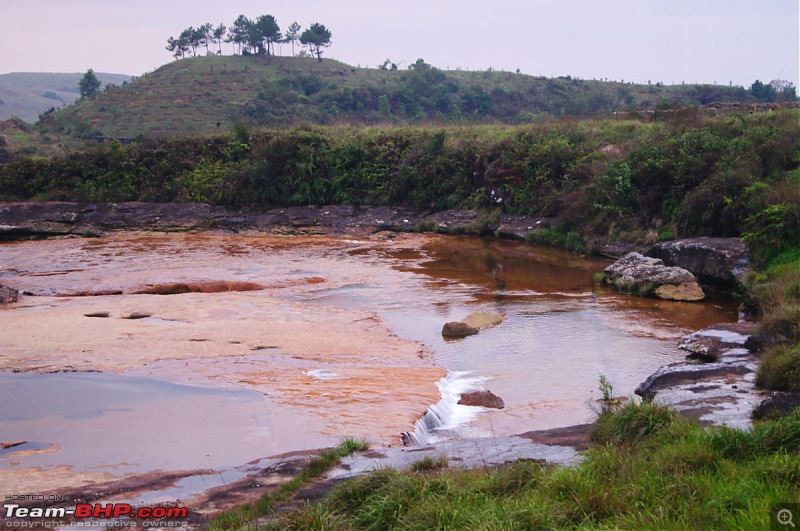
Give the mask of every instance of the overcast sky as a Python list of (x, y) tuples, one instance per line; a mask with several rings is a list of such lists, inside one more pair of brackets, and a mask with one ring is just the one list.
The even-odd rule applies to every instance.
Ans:
[[(305, 28), (315, 21), (324, 24), (333, 32), (333, 44), (324, 55), (354, 65), (375, 67), (388, 58), (404, 67), (421, 57), (440, 69), (484, 70), (490, 68), (547, 76), (569, 75), (585, 79), (608, 79), (640, 82), (737, 84), (749, 87), (754, 80), (786, 79), (800, 87), (800, 0), (429, 0), (315, 0), (289, 1), (239, 0), (235, 2), (196, 0), (0, 0), (0, 72), (84, 72), (90, 68), (100, 72), (142, 75), (173, 59), (165, 49), (167, 37), (176, 36), (185, 28), (209, 22), (231, 24), (241, 13), (253, 19), (263, 14), (273, 14), (284, 31), (295, 20)], [(231, 45), (223, 45), (224, 54), (232, 53)], [(282, 54), (291, 54), (286, 45)]]

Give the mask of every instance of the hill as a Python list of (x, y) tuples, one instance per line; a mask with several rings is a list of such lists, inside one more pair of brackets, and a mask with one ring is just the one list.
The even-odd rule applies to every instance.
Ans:
[(603, 116), (622, 109), (652, 109), (713, 102), (752, 101), (749, 91), (739, 87), (700, 85), (665, 86), (581, 80), (568, 77), (551, 79), (507, 72), (489, 71), (476, 72), (439, 70), (421, 60), (404, 70), (358, 68), (330, 59), (320, 60), (304, 57), (228, 56), (207, 56), (180, 60), (167, 64), (127, 85), (116, 87), (47, 116), (42, 122), (46, 130), (84, 136), (132, 137), (207, 134), (228, 129), (235, 120), (268, 127), (306, 123), (322, 124), (497, 123), (528, 123), (542, 118)]
[[(14, 116), (33, 124), (42, 113), (52, 108), (59, 108), (73, 103), (80, 98), (78, 84), (84, 73), (33, 73), (32, 72), (0, 74), (0, 120), (7, 120)], [(113, 84), (118, 85), (132, 80), (132, 76), (119, 74), (103, 73), (95, 73), (103, 85)]]

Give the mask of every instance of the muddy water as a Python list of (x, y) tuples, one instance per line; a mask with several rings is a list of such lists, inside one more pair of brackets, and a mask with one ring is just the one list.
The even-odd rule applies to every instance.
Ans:
[[(202, 234), (123, 234), (105, 238), (13, 243), (0, 246), (0, 283), (33, 293), (0, 314), (0, 370), (47, 374), (59, 371), (103, 371), (67, 375), (3, 374), (0, 442), (30, 441), (28, 449), (0, 455), (0, 486), (5, 487), (35, 467), (49, 487), (156, 469), (218, 468), (285, 451), (323, 446), (343, 436), (363, 436), (383, 445), (395, 444), (429, 406), (462, 390), (488, 388), (506, 400), (506, 409), (497, 413), (447, 403), (446, 437), (491, 433), (506, 434), (589, 421), (599, 373), (607, 376), (619, 394), (627, 394), (659, 365), (681, 358), (674, 346), (677, 336), (715, 322), (736, 320), (731, 301), (685, 304), (623, 297), (593, 283), (592, 276), (608, 263), (515, 242), (421, 235), (359, 240)], [(464, 340), (446, 341), (440, 335), (441, 325), (477, 310), (500, 312), (507, 316), (503, 323)], [(118, 387), (110, 401), (107, 377)], [(158, 411), (168, 424), (152, 422)], [(90, 409), (92, 401), (110, 406)]]

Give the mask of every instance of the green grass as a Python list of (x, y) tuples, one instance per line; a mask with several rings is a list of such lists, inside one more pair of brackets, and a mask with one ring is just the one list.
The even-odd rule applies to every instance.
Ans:
[(384, 470), (339, 485), (324, 501), (284, 515), (267, 529), (402, 529), (407, 530), (458, 529), (505, 530), (524, 529), (768, 529), (771, 506), (778, 503), (795, 501), (800, 493), (800, 458), (797, 450), (800, 439), (800, 412), (776, 421), (765, 421), (749, 433), (725, 428), (705, 429), (659, 406), (628, 404), (602, 414), (594, 443), (580, 466), (559, 468), (521, 461), (495, 470), (444, 471), (421, 474)]
[(288, 500), (298, 491), (337, 465), (342, 457), (368, 449), (368, 444), (365, 440), (346, 438), (335, 448), (323, 450), (319, 455), (312, 458), (304, 470), (295, 477), (280, 486), (276, 491), (265, 494), (256, 502), (242, 505), (217, 515), (208, 525), (208, 529), (214, 530), (243, 528), (253, 523), (261, 517), (268, 515), (277, 504)]
[[(209, 134), (228, 129), (234, 120), (243, 118), (255, 125), (272, 127), (305, 124), (365, 124), (406, 125), (414, 123), (443, 124), (505, 123), (514, 124), (531, 123), (559, 116), (584, 117), (608, 114), (619, 109), (654, 108), (665, 99), (674, 105), (706, 103), (710, 101), (748, 101), (753, 98), (740, 87), (683, 85), (666, 87), (563, 78), (551, 79), (499, 71), (471, 72), (426, 67), (393, 71), (355, 67), (332, 59), (320, 61), (311, 58), (295, 57), (216, 56), (212, 55), (174, 61), (136, 79), (134, 83), (113, 89), (54, 113), (42, 123), (45, 127), (82, 135), (97, 133), (121, 137)], [(165, 119), (174, 126), (174, 132), (161, 121)], [(389, 109), (381, 108), (382, 99)]]

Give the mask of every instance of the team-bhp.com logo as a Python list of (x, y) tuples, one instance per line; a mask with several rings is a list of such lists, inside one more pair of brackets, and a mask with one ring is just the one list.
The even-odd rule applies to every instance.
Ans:
[(187, 507), (135, 507), (125, 503), (78, 503), (74, 508), (56, 507), (24, 507), (17, 503), (4, 503), (4, 526), (8, 528), (60, 527), (65, 526), (92, 527), (182, 527), (187, 525), (188, 511)]

